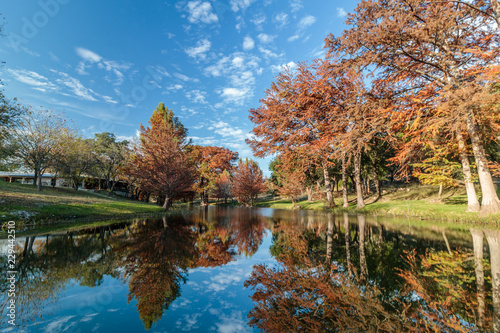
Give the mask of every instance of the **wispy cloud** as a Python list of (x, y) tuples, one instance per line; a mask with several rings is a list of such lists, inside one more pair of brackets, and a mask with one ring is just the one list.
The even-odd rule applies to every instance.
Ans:
[(78, 98), (89, 101), (98, 101), (94, 96), (98, 95), (92, 90), (83, 86), (83, 84), (77, 79), (72, 77), (66, 73), (62, 72), (59, 72), (52, 70), (56, 73), (62, 78), (55, 80), (60, 84), (65, 86), (71, 90)]
[(271, 68), (272, 72), (276, 73), (277, 72), (281, 72), (287, 69), (293, 70), (293, 69), (297, 67), (297, 64), (294, 62), (292, 61), (285, 64), (277, 65), (272, 65)]
[(186, 97), (192, 102), (194, 103), (205, 104), (207, 103), (206, 98), (206, 92), (198, 90), (193, 90), (186, 93)]
[(187, 49), (185, 51), (188, 55), (189, 56), (193, 58), (204, 59), (206, 58), (206, 53), (210, 50), (211, 46), (211, 42), (206, 39), (204, 39), (197, 42), (197, 45)]
[(7, 69), (7, 72), (11, 74), (15, 80), (34, 87), (34, 89), (44, 92), (49, 91), (57, 91), (57, 86), (49, 81), (49, 79), (35, 72), (22, 69), (21, 70)]
[(291, 0), (290, 3), (291, 12), (294, 13), (300, 11), (303, 7), (302, 1), (300, 0)]
[(337, 16), (339, 17), (343, 17), (347, 16), (347, 12), (343, 9), (345, 8), (338, 7), (336, 8), (337, 12)]
[(277, 36), (272, 36), (264, 33), (260, 33), (258, 36), (260, 42), (264, 44), (271, 43), (276, 37)]
[(121, 85), (124, 81), (124, 76), (123, 71), (129, 70), (132, 66), (132, 64), (124, 62), (120, 63), (120, 62), (110, 60), (106, 60), (97, 53), (82, 47), (77, 47), (75, 50), (77, 54), (83, 60), (78, 63), (75, 69), (79, 75), (89, 75), (87, 69), (92, 68), (94, 64), (97, 64), (97, 67), (110, 73), (114, 74), (113, 77), (107, 76), (103, 77), (106, 81), (114, 84), (115, 85)]
[(304, 17), (299, 21), (298, 26), (299, 29), (302, 30), (312, 25), (316, 22), (316, 18), (314, 16), (310, 15)]
[(200, 22), (208, 24), (218, 22), (218, 18), (216, 14), (212, 12), (212, 6), (209, 2), (195, 1), (191, 1), (187, 4), (186, 8), (189, 13), (188, 21), (192, 23), (200, 23)]
[(285, 12), (282, 12), (278, 13), (274, 16), (273, 20), (278, 28), (280, 29), (284, 27), (284, 26), (288, 24), (288, 14), (284, 13)]
[(233, 12), (238, 12), (239, 10), (243, 10), (242, 11), (249, 7), (255, 0), (231, 0), (230, 2), (231, 10), (232, 8)]

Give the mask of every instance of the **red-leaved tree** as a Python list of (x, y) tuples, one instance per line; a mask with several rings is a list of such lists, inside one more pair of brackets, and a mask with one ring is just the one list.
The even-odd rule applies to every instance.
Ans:
[(265, 191), (267, 188), (264, 177), (261, 170), (255, 161), (247, 159), (244, 161), (240, 159), (237, 166), (234, 170), (233, 175), (233, 188), (232, 190), (233, 194), (241, 204), (253, 206), (254, 200), (256, 200), (259, 194)]
[(180, 197), (192, 187), (194, 180), (194, 172), (185, 150), (188, 144), (187, 137), (187, 131), (177, 118), (174, 116), (172, 111), (167, 109), (161, 102), (149, 120), (150, 127), (140, 126), (140, 143), (135, 149), (135, 154), (128, 166), (128, 172), (138, 178), (140, 187), (150, 192), (157, 194), (159, 198), (164, 198), (163, 208), (168, 211), (172, 204), (172, 200)]

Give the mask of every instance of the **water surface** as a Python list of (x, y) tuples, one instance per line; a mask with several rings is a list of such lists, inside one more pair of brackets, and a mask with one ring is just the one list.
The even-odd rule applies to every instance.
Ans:
[[(461, 228), (453, 229), (419, 226), (421, 222), (359, 215), (355, 216), (263, 209), (209, 207), (195, 209), (157, 220), (139, 220), (82, 230), (24, 237), (17, 240), (17, 328), (11, 328), (6, 319), (7, 283), (4, 278), (1, 283), (2, 331), (47, 332), (170, 332), (193, 331), (203, 332), (316, 331), (390, 331), (413, 328), (418, 331), (425, 325), (443, 330), (462, 329), (469, 331), (484, 329), (498, 331), (500, 302), (499, 291), (491, 292), (500, 271), (499, 232), (494, 230)], [(7, 272), (7, 254), (2, 250), (1, 263)]]

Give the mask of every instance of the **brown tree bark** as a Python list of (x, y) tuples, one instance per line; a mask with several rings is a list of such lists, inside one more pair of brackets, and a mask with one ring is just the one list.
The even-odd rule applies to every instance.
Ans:
[(328, 170), (326, 163), (324, 163), (323, 166), (323, 170), (325, 186), (326, 190), (327, 200), (330, 208), (336, 207), (333, 199), (332, 189), (329, 175)]
[(480, 329), (482, 329), (484, 325), (485, 301), (485, 288), (484, 279), (483, 256), (483, 240), (484, 238), (482, 230), (472, 229), (471, 227), (470, 231), (473, 239), (474, 259), (475, 266), (476, 284), (477, 289), (478, 313), (477, 323)]
[(326, 259), (326, 263), (329, 264), (331, 263), (332, 254), (333, 246), (333, 233), (334, 219), (334, 215), (332, 214), (327, 214), (328, 223), (327, 234), (327, 248)]
[(457, 133), (457, 138), (462, 169), (467, 196), (468, 204), (466, 212), (479, 212), (480, 206), (472, 179), (471, 171), (470, 167), (469, 158), (468, 158), (463, 137), (459, 130)]
[(378, 174), (375, 165), (372, 165), (372, 175), (373, 177), (376, 190), (377, 197), (376, 199), (382, 198), (381, 197), (381, 193), (380, 182), (378, 178)]
[(351, 276), (352, 275), (351, 268), (350, 245), (350, 231), (349, 218), (347, 213), (344, 213), (343, 215), (345, 234), (346, 255), (346, 262), (347, 268), (346, 266), (349, 276)]
[(495, 213), (500, 212), (500, 203), (487, 162), (486, 155), (480, 138), (480, 134), (476, 124), (474, 123), (473, 114), (468, 114), (466, 118), (467, 122), (467, 128), (471, 141), (474, 155), (477, 167), (482, 194), (482, 200), (479, 214), (482, 216)]
[(366, 283), (368, 278), (368, 270), (365, 252), (365, 236), (366, 220), (364, 215), (357, 215), (359, 230), (359, 243), (360, 265), (360, 280), (362, 283)]
[(493, 314), (493, 328), (494, 332), (500, 332), (500, 230), (485, 230), (485, 235), (489, 246), (490, 254), (491, 269), (493, 305), (494, 309)]
[(306, 189), (308, 197), (307, 201), (309, 202), (313, 201), (313, 186), (311, 185), (312, 186), (307, 186)]
[(170, 208), (172, 204), (172, 199), (170, 197), (166, 196), (162, 207), (165, 211), (168, 211)]
[(363, 195), (361, 177), (360, 155), (362, 155), (358, 152), (354, 153), (354, 158), (355, 180), (356, 184), (357, 202), (357, 209), (359, 209), (365, 206)]
[(342, 162), (342, 185), (343, 203), (343, 207), (346, 208), (349, 206), (348, 200), (347, 187), (347, 180), (346, 167), (347, 169), (345, 155), (343, 155)]

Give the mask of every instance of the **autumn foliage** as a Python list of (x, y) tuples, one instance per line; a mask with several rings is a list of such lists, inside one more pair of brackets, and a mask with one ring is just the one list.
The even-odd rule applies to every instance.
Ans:
[(135, 149), (135, 154), (129, 163), (128, 170), (129, 174), (133, 175), (139, 179), (140, 187), (156, 194), (160, 198), (164, 198), (163, 209), (168, 210), (172, 204), (172, 200), (180, 198), (187, 191), (192, 187), (194, 180), (194, 169), (190, 163), (186, 148), (188, 144), (186, 131), (178, 119), (174, 116), (172, 111), (165, 108), (161, 102), (151, 117), (149, 122), (150, 126), (146, 127), (141, 125), (140, 143)]
[(238, 200), (241, 203), (248, 206), (253, 206), (254, 201), (257, 199), (258, 195), (264, 192), (267, 188), (264, 177), (257, 163), (252, 160), (247, 159), (244, 161), (240, 159), (233, 172), (233, 184), (232, 193)]

